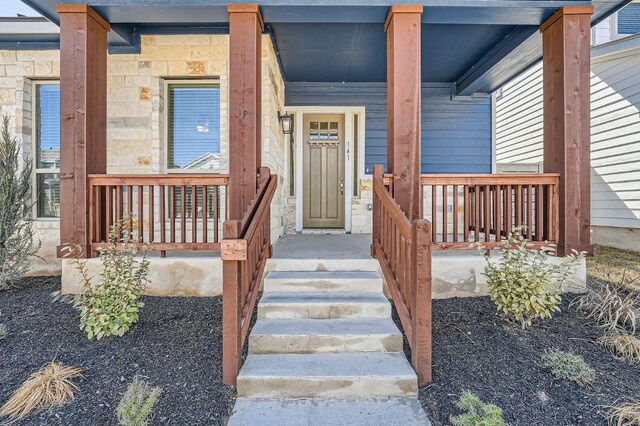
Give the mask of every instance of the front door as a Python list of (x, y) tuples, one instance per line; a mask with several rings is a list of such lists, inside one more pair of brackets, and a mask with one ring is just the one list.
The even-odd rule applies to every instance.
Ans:
[(303, 155), (303, 195), (304, 203), (303, 226), (310, 228), (344, 228), (344, 193), (345, 189), (344, 174), (344, 115), (304, 115)]

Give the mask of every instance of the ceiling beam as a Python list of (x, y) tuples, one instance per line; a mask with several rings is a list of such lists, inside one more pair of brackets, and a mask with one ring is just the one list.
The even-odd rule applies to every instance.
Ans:
[(515, 65), (509, 61), (504, 60), (519, 46), (537, 33), (539, 27), (531, 26), (518, 26), (513, 30), (499, 43), (492, 49), (457, 80), (455, 86), (455, 92), (456, 96), (469, 96), (481, 90), (492, 76), (494, 74), (501, 72), (507, 66)]

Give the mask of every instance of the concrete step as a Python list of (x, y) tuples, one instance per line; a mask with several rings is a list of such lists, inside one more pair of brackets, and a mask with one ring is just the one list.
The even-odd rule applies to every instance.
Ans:
[(357, 352), (403, 352), (403, 337), (391, 318), (339, 318), (337, 319), (261, 319), (257, 321), (249, 337), (249, 353), (260, 354), (295, 353), (303, 354), (318, 353)]
[(414, 397), (397, 397), (395, 398), (359, 399), (268, 399), (238, 398), (228, 425), (233, 426), (259, 425), (264, 426), (370, 426), (374, 425), (397, 426), (427, 426), (431, 425), (418, 399)]
[(370, 271), (374, 272), (379, 271), (379, 266), (378, 261), (372, 258), (350, 258), (348, 256), (341, 258), (320, 258), (316, 257), (306, 258), (298, 258), (294, 257), (290, 258), (275, 257), (268, 260), (266, 266), (266, 271)]
[(383, 286), (381, 277), (377, 272), (365, 271), (292, 271), (288, 272), (274, 271), (266, 274), (264, 281), (264, 292), (300, 292), (304, 291), (317, 292), (328, 292), (349, 291), (353, 292), (382, 291)]
[(237, 379), (237, 391), (239, 396), (248, 396), (254, 398), (274, 398), (357, 397), (366, 398), (400, 396), (416, 396), (418, 391), (416, 375), (405, 357), (403, 353), (340, 353), (336, 354), (300, 354), (248, 355)]
[(258, 305), (258, 318), (297, 318), (320, 319), (367, 317), (389, 318), (391, 314), (391, 305), (381, 292), (337, 292), (333, 293), (311, 292), (277, 292), (271, 293), (265, 292)]

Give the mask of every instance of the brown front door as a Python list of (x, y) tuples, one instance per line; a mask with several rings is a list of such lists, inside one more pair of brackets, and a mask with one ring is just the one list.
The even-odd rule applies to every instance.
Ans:
[(310, 228), (344, 228), (344, 220), (344, 115), (304, 115), (303, 160), (303, 193), (304, 205), (303, 226)]

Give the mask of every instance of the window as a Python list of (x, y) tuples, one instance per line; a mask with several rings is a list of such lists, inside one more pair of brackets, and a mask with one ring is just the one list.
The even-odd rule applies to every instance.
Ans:
[(202, 171), (220, 172), (220, 89), (218, 83), (185, 82), (167, 84), (167, 167), (169, 171), (183, 171), (187, 172)]
[(34, 158), (35, 182), (35, 193), (37, 197), (36, 208), (36, 216), (40, 218), (52, 218), (59, 217), (60, 199), (60, 181), (59, 177), (60, 167), (60, 87), (58, 82), (35, 82), (33, 91), (34, 95), (35, 115), (34, 128), (35, 154)]
[(627, 5), (618, 12), (618, 35), (629, 35), (633, 34), (640, 33), (640, 4), (632, 4)]

